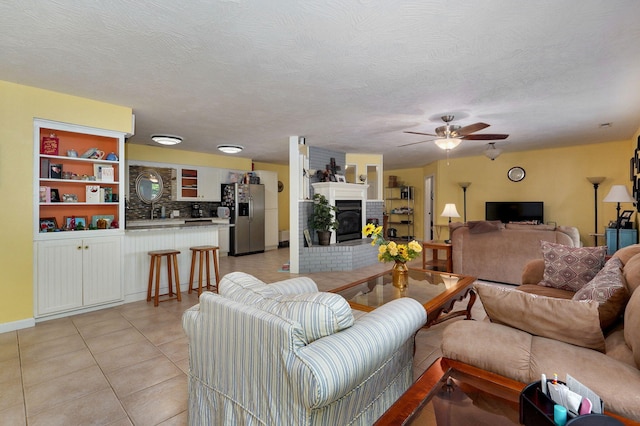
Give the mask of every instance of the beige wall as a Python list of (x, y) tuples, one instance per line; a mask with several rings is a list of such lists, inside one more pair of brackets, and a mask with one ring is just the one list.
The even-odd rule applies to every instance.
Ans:
[(0, 282), (0, 324), (33, 318), (33, 220), (34, 198), (33, 177), (34, 151), (33, 118), (40, 118), (125, 132), (131, 132), (131, 108), (108, 104), (49, 91), (0, 81), (0, 193), (6, 208), (0, 209), (0, 222), (2, 229), (2, 244), (0, 248), (0, 268), (2, 275)]
[(219, 155), (187, 151), (189, 142), (186, 140), (176, 148), (167, 148), (136, 144), (125, 144), (125, 152), (126, 160), (133, 160), (196, 166), (213, 167), (251, 171), (251, 159), (227, 155)]
[[(504, 153), (494, 161), (482, 156), (450, 159), (448, 166), (445, 161), (438, 161), (421, 169), (391, 170), (385, 172), (385, 185), (389, 175), (396, 175), (400, 181), (416, 186), (416, 236), (422, 237), (424, 177), (430, 174), (435, 176), (434, 220), (436, 224), (446, 225), (448, 219), (439, 216), (446, 203), (455, 203), (459, 214), (463, 216), (463, 192), (457, 183), (467, 181), (472, 183), (467, 192), (467, 220), (485, 220), (484, 205), (485, 201), (544, 201), (544, 221), (554, 221), (559, 225), (571, 225), (579, 228), (584, 245), (593, 245), (593, 238), (588, 235), (594, 232), (594, 186), (587, 181), (587, 176), (607, 176), (598, 191), (598, 212), (599, 232), (603, 233), (608, 221), (615, 218), (615, 204), (603, 203), (602, 200), (613, 184), (625, 184), (631, 192), (632, 185), (629, 179), (629, 161), (635, 147), (635, 136), (630, 150), (630, 141), (620, 141), (589, 145), (510, 153)], [(525, 168), (526, 176), (523, 181), (515, 183), (507, 179), (507, 171), (516, 165)], [(621, 208), (634, 209), (631, 204)], [(443, 232), (441, 238), (448, 236)]]

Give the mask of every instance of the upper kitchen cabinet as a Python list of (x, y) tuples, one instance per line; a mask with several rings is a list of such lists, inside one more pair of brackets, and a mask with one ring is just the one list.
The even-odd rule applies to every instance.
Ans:
[(206, 201), (220, 201), (220, 193), (221, 189), (218, 169), (207, 167), (182, 167), (172, 171), (171, 191), (173, 200), (180, 201), (205, 202)]
[(104, 236), (124, 233), (124, 219), (124, 171), (123, 161), (124, 145), (124, 133), (40, 119), (34, 119), (34, 216), (33, 228), (35, 240), (46, 240), (54, 238), (79, 238), (75, 233), (63, 231), (84, 231), (83, 237)]

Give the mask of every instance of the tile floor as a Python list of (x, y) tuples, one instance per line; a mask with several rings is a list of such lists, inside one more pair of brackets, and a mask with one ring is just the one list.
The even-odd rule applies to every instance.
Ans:
[[(181, 328), (181, 315), (184, 310), (197, 303), (197, 296), (183, 291), (182, 302), (168, 301), (155, 308), (145, 301), (129, 303), (116, 307), (38, 323), (32, 328), (0, 334), (0, 425), (183, 425), (187, 425), (187, 381), (188, 359), (187, 340)], [(290, 274), (277, 271), (288, 259), (288, 248), (247, 256), (221, 258), (220, 275), (237, 270), (253, 274), (267, 283), (289, 278)], [(439, 355), (439, 340), (445, 323), (417, 333), (414, 374), (417, 378)], [(389, 264), (377, 264), (357, 271), (304, 274), (315, 280), (321, 290), (328, 290), (389, 268)], [(482, 308), (475, 303), (474, 318), (485, 316)]]

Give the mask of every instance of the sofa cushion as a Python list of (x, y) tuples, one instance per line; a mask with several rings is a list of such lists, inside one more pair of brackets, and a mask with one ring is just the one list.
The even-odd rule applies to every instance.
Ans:
[(536, 295), (505, 287), (487, 284), (476, 284), (475, 286), (486, 312), (491, 321), (511, 326), (535, 335), (562, 341), (568, 343), (601, 351), (605, 351), (605, 343), (599, 320), (598, 309), (598, 303), (594, 301), (576, 301)]
[(626, 306), (624, 317), (624, 338), (626, 343), (632, 351), (636, 365), (640, 368), (640, 291), (635, 291), (631, 296)]
[(279, 316), (299, 323), (304, 333), (307, 344), (316, 340), (352, 326), (354, 322), (354, 317), (347, 301), (341, 296), (334, 293), (319, 292), (302, 294), (284, 295), (272, 299), (266, 298), (258, 302), (255, 306), (263, 310)]
[(621, 258), (621, 259), (625, 265), (623, 272), (626, 282), (629, 293), (634, 293), (637, 288), (640, 287), (640, 253), (628, 258), (626, 262)]
[(482, 233), (498, 231), (505, 228), (501, 221), (468, 221), (467, 224), (469, 228), (469, 234), (478, 234)]
[(596, 300), (599, 304), (599, 311), (601, 327), (605, 329), (612, 325), (620, 316), (623, 312), (628, 299), (628, 293), (622, 270), (623, 265), (620, 259), (616, 257), (612, 257), (591, 281), (581, 289), (574, 294), (573, 300)]
[(594, 247), (570, 247), (545, 241), (541, 241), (541, 248), (545, 264), (544, 277), (539, 285), (573, 291), (575, 292), (592, 280), (604, 265), (606, 250), (606, 246)]

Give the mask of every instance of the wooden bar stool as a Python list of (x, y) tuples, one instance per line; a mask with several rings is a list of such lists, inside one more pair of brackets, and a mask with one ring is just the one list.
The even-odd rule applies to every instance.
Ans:
[[(181, 301), (179, 277), (177, 260), (177, 256), (181, 252), (177, 250), (168, 249), (164, 250), (150, 251), (147, 253), (151, 256), (147, 296), (147, 301), (152, 300), (152, 293), (154, 270), (155, 268), (155, 285), (154, 306), (157, 307), (160, 301), (172, 300), (177, 297), (177, 301)], [(161, 296), (167, 295), (170, 297), (159, 301), (160, 281), (160, 277), (162, 258), (166, 258), (168, 278), (168, 293)], [(176, 289), (175, 297), (173, 291), (172, 268), (173, 263), (173, 271), (175, 279)]]
[(199, 276), (197, 292), (199, 297), (202, 292), (203, 282), (203, 257), (206, 259), (206, 289), (209, 290), (211, 286), (210, 277), (210, 266), (209, 253), (211, 253), (213, 257), (215, 277), (216, 281), (216, 293), (218, 290), (218, 285), (220, 280), (219, 273), (217, 254), (219, 247), (217, 246), (203, 245), (205, 246), (199, 246), (189, 247), (192, 253), (191, 262), (191, 269), (188, 294), (190, 294), (195, 288), (193, 288), (195, 267), (197, 257), (199, 256)]

